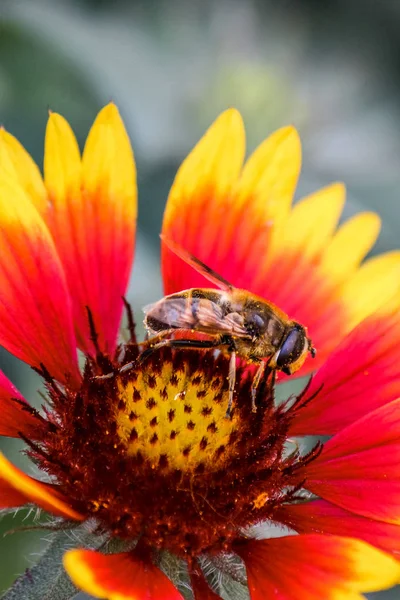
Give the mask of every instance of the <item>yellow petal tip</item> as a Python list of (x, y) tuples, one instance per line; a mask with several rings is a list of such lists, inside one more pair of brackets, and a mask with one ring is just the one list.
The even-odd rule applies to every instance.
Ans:
[(222, 112), (219, 116), (219, 118), (236, 119), (242, 120), (242, 117), (240, 111), (234, 107), (230, 107)]
[(289, 125), (282, 127), (275, 131), (259, 146), (259, 151), (263, 148), (268, 151), (269, 143), (271, 147), (275, 146), (275, 150), (278, 154), (279, 148), (287, 156), (291, 155), (293, 161), (297, 164), (298, 167), (297, 171), (300, 172), (301, 162), (302, 148), (300, 135), (296, 127), (292, 125)]
[(338, 192), (339, 193), (345, 194), (346, 192), (346, 187), (344, 183), (345, 182), (338, 181), (334, 182), (333, 182), (327, 187)]
[(297, 129), (294, 125), (290, 124), (280, 128), (272, 133), (272, 136), (276, 137), (282, 141), (288, 138), (294, 138), (291, 140), (301, 146), (301, 142), (300, 135)]
[(233, 131), (231, 132), (238, 131), (245, 137), (245, 133), (243, 120), (240, 112), (236, 108), (232, 107), (222, 112), (217, 118), (211, 126), (211, 129), (218, 128)]
[(115, 103), (114, 102), (110, 102), (101, 109), (97, 115), (96, 122), (100, 124), (113, 124), (116, 120), (121, 121), (120, 113)]
[(50, 108), (48, 111), (48, 126), (53, 126), (51, 125), (59, 123), (62, 121), (66, 121), (64, 117), (58, 113), (53, 111)]
[(382, 224), (381, 217), (376, 213), (371, 211), (367, 211), (363, 213), (359, 213), (363, 216), (365, 223), (372, 225), (370, 226), (374, 225), (378, 230), (379, 231), (381, 227), (381, 222)]

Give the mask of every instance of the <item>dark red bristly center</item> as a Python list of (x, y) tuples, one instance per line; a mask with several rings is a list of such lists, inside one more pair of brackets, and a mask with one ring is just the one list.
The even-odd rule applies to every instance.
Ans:
[[(56, 481), (73, 506), (89, 517), (95, 517), (104, 529), (123, 539), (139, 539), (151, 548), (165, 549), (187, 559), (208, 552), (230, 551), (233, 543), (246, 527), (273, 517), (276, 508), (293, 498), (302, 483), (297, 476), (298, 467), (311, 457), (300, 458), (295, 451), (287, 455), (287, 433), (292, 414), (290, 409), (274, 406), (272, 376), (266, 377), (258, 389), (256, 413), (251, 412), (251, 374), (247, 367), (238, 369), (232, 424), (223, 422), (227, 399), (229, 359), (221, 353), (217, 357), (213, 351), (163, 349), (152, 354), (143, 365), (106, 379), (96, 379), (97, 374), (118, 369), (119, 365), (109, 365), (100, 357), (97, 362), (88, 359), (81, 389), (77, 394), (62, 390), (49, 380), (48, 387), (51, 405), (48, 416), (51, 426), (44, 440), (31, 447), (30, 454)], [(124, 363), (137, 358), (138, 346), (131, 344), (126, 347)]]

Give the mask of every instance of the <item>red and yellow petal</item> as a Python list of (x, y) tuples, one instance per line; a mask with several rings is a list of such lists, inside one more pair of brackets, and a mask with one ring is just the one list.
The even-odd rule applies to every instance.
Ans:
[[(316, 360), (307, 360), (299, 375), (319, 368), (348, 332), (365, 318), (400, 295), (400, 252), (391, 252), (369, 260), (360, 267), (360, 263), (379, 232), (379, 218), (372, 213), (363, 213), (342, 226), (334, 235), (333, 231), (343, 202), (343, 187), (337, 184), (319, 191), (316, 195), (315, 204), (312, 196), (296, 205), (286, 223), (288, 239), (294, 238), (293, 244), (283, 242), (265, 271), (261, 271), (251, 290), (273, 302), (293, 318), (306, 326), (317, 351)], [(333, 243), (336, 250), (338, 262), (344, 256), (351, 256), (329, 272), (324, 260), (325, 254)], [(305, 225), (307, 221), (314, 224), (309, 235)], [(296, 208), (304, 203), (303, 210), (297, 216)], [(293, 235), (296, 230), (307, 232), (304, 238), (301, 233)], [(317, 199), (321, 204), (320, 213), (316, 209)], [(352, 232), (353, 240), (350, 245), (348, 232)], [(293, 246), (298, 240), (297, 249)]]
[(2, 168), (6, 170), (9, 176), (13, 177), (23, 189), (27, 195), (41, 214), (45, 212), (48, 202), (47, 193), (39, 168), (28, 153), (17, 139), (9, 133), (3, 129), (0, 129), (0, 155)]
[(354, 514), (324, 500), (315, 500), (310, 502), (302, 502), (295, 504), (289, 504), (279, 507), (273, 516), (276, 520), (301, 534), (315, 533), (358, 538), (366, 542), (398, 557), (400, 553), (400, 525), (379, 521)]
[(34, 503), (45, 510), (53, 514), (69, 519), (82, 521), (84, 517), (70, 506), (67, 499), (52, 486), (38, 481), (25, 474), (11, 463), (0, 452), (0, 508), (17, 507), (22, 506), (28, 503)]
[(51, 204), (47, 218), (59, 254), (63, 263), (72, 297), (76, 332), (79, 347), (86, 352), (95, 353), (89, 330), (87, 307), (91, 309), (101, 351), (110, 353), (114, 352), (123, 308), (123, 296), (125, 295), (133, 259), (137, 210), (136, 171), (132, 149), (122, 121), (115, 105), (110, 103), (98, 115), (87, 139), (82, 161), (74, 134), (66, 121), (58, 114), (50, 114), (46, 135), (44, 173)]
[(257, 541), (253, 540), (236, 549), (246, 565), (251, 600), (264, 600), (268, 598), (278, 598), (282, 600), (361, 600), (361, 593), (376, 591), (393, 587), (400, 579), (400, 564), (390, 556), (360, 540), (342, 537), (307, 534), (309, 535), (291, 536)]
[[(233, 205), (232, 194), (242, 168), (245, 150), (245, 135), (243, 123), (240, 114), (233, 108), (223, 113), (213, 124), (182, 164), (177, 174), (169, 195), (165, 211), (162, 232), (166, 237), (176, 242), (193, 254), (207, 261), (209, 252), (215, 251), (221, 231), (221, 224), (226, 218)], [(162, 266), (164, 286), (166, 293), (194, 286), (211, 287), (202, 277), (163, 246), (162, 251)]]
[[(163, 227), (164, 236), (176, 242), (237, 287), (249, 290), (278, 306), (292, 318), (306, 326), (318, 352), (316, 360), (308, 360), (297, 375), (317, 369), (347, 333), (363, 319), (400, 293), (400, 252), (394, 252), (372, 259), (359, 268), (362, 261), (376, 240), (380, 227), (379, 217), (373, 213), (363, 213), (349, 220), (335, 231), (344, 203), (345, 191), (342, 184), (333, 184), (303, 199), (291, 209), (291, 203), (300, 169), (301, 157), (300, 143), (296, 131), (290, 127), (280, 129), (259, 146), (240, 172), (244, 143), (243, 126), (237, 111), (227, 111), (216, 122), (183, 164), (172, 187), (165, 213)], [(164, 285), (167, 294), (192, 287), (211, 287), (204, 278), (163, 247), (162, 262)]]
[(305, 479), (305, 487), (320, 497), (333, 503), (344, 509), (366, 517), (400, 525), (400, 480), (399, 473), (400, 451), (400, 400), (396, 400), (370, 413), (342, 430), (325, 443), (321, 454), (306, 466), (299, 475)]
[(291, 425), (290, 435), (305, 435), (309, 434), (330, 435), (335, 433), (370, 412), (400, 397), (400, 380), (398, 376), (400, 360), (400, 315), (398, 303), (387, 310), (382, 310), (372, 315), (357, 326), (341, 343), (314, 377), (307, 391), (303, 403)]
[(0, 428), (0, 436), (15, 437), (20, 437), (21, 434), (32, 439), (37, 439), (41, 437), (45, 429), (45, 423), (34, 414), (30, 406), (12, 383), (7, 378), (0, 370), (0, 411), (1, 415)]
[(345, 189), (343, 184), (336, 183), (321, 189), (297, 202), (287, 217), (281, 237), (278, 255), (281, 261), (292, 254), (300, 254), (309, 261), (322, 254), (326, 246), (330, 242), (335, 231), (345, 203)]
[[(220, 116), (184, 162), (179, 170), (169, 196), (165, 211), (162, 233), (182, 246), (240, 288), (244, 263), (255, 250), (255, 246), (261, 243), (264, 247), (271, 239), (271, 227), (273, 222), (282, 223), (289, 210), (300, 167), (300, 146), (297, 134), (293, 128), (285, 128), (275, 133), (262, 144), (249, 159), (242, 172), (245, 142), (243, 124), (238, 111), (228, 110)], [(211, 287), (204, 279), (167, 250), (163, 248), (162, 259), (164, 287), (167, 293), (191, 287)]]
[(20, 359), (37, 368), (44, 364), (53, 377), (64, 383), (76, 386), (80, 380), (75, 347), (76, 343), (73, 329), (70, 299), (62, 266), (49, 231), (35, 207), (19, 184), (5, 173), (0, 173), (0, 252), (1, 256), (0, 269), (0, 287), (1, 291), (0, 312), (0, 344)]
[[(284, 230), (290, 211), (293, 195), (296, 187), (301, 165), (301, 146), (297, 131), (292, 127), (283, 127), (272, 134), (254, 151), (245, 164), (234, 193), (231, 209), (219, 223), (219, 240), (218, 256), (221, 263), (226, 262), (225, 269), (229, 270), (228, 277), (236, 286), (253, 290), (248, 283), (253, 282), (262, 267), (270, 262)], [(263, 259), (260, 266), (260, 255)]]
[(400, 277), (400, 251), (392, 251), (374, 257), (367, 260), (346, 283), (342, 286), (340, 294), (340, 300), (348, 309), (350, 317), (349, 327), (350, 329), (356, 325), (362, 320), (398, 296), (400, 287), (399, 283)]
[(90, 550), (70, 550), (64, 556), (64, 567), (76, 586), (89, 594), (98, 598), (106, 598), (110, 600), (183, 600), (182, 596), (163, 572), (149, 561), (142, 558), (135, 552), (104, 555), (98, 552)]
[[(338, 184), (324, 189), (295, 206), (287, 222), (287, 237), (298, 241), (297, 249), (289, 243), (283, 243), (276, 253), (270, 266), (255, 282), (254, 292), (271, 300), (293, 318), (306, 326), (317, 350), (317, 356), (314, 361), (308, 360), (298, 375), (319, 368), (347, 333), (366, 317), (398, 297), (400, 289), (400, 253), (395, 252), (382, 255), (368, 261), (360, 267), (360, 263), (378, 235), (380, 224), (379, 218), (374, 213), (363, 213), (345, 223), (334, 234), (334, 230), (343, 202), (343, 187)], [(325, 254), (333, 246), (336, 253), (338, 265), (330, 270), (331, 260), (325, 261)], [(307, 220), (313, 225), (309, 234), (306, 225)], [(293, 235), (296, 230), (307, 232), (304, 238), (301, 233)], [(317, 200), (321, 205), (319, 212), (316, 208)], [(297, 215), (297, 206), (303, 207)]]
[(349, 279), (358, 268), (364, 258), (373, 247), (379, 235), (381, 226), (381, 221), (378, 215), (372, 212), (364, 212), (356, 215), (344, 222), (327, 245), (324, 251), (321, 261), (321, 267), (326, 274), (333, 276), (335, 280), (343, 282)]

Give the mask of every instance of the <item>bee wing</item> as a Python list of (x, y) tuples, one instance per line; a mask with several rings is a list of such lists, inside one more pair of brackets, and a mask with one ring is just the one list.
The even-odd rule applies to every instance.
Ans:
[(178, 244), (162, 234), (159, 235), (161, 239), (171, 251), (202, 275), (207, 279), (224, 291), (231, 291), (235, 289), (233, 285), (219, 275), (209, 267), (197, 258), (192, 255)]
[(192, 298), (184, 292), (180, 295), (174, 295), (168, 296), (159, 301), (144, 308), (145, 316), (144, 324), (148, 332), (152, 334), (171, 329), (192, 329), (212, 334), (219, 334), (225, 332), (229, 334), (244, 337), (250, 337), (244, 326), (243, 316), (234, 312), (225, 315), (220, 306), (206, 298)]
[(153, 302), (155, 303), (150, 303), (141, 308), (145, 316), (152, 312), (153, 309), (157, 306), (158, 302)]
[(193, 324), (193, 318), (192, 313), (189, 308), (186, 296), (180, 297), (166, 297), (159, 301), (145, 306), (143, 310), (145, 314), (144, 325), (149, 333), (158, 333), (162, 331), (174, 328), (190, 329)]

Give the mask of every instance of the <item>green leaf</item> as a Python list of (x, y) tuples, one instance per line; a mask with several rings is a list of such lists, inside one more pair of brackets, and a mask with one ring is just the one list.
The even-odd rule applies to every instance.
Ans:
[(48, 535), (49, 545), (35, 566), (26, 570), (4, 594), (0, 600), (68, 600), (74, 597), (78, 592), (63, 568), (62, 559), (65, 552), (69, 549), (77, 547), (96, 549), (105, 544), (105, 537), (93, 534), (85, 524), (71, 529), (65, 529)]

